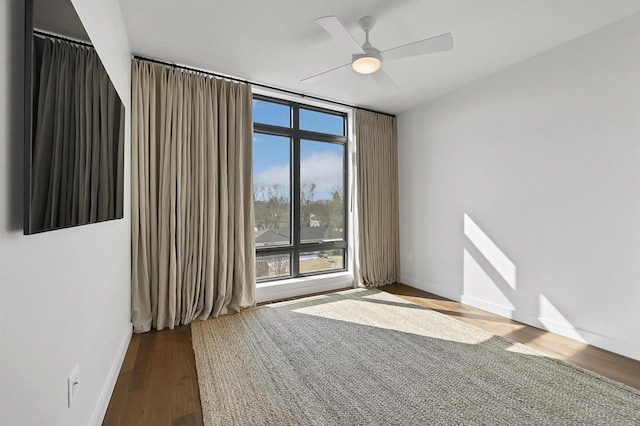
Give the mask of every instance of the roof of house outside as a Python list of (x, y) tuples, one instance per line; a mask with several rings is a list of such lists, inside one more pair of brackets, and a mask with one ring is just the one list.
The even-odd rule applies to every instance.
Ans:
[[(286, 226), (276, 229), (256, 230), (255, 239), (256, 244), (269, 245), (287, 243), (290, 239), (290, 226)], [(301, 226), (301, 236), (303, 241), (320, 241), (325, 239), (327, 229), (327, 225), (314, 227), (306, 226)]]

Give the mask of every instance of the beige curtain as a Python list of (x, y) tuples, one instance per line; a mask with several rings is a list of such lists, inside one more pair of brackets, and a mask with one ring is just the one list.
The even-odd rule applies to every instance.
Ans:
[(89, 47), (38, 36), (34, 38), (34, 66), (37, 77), (34, 82), (34, 121), (32, 153), (30, 232), (35, 232), (123, 217), (124, 108), (95, 50)]
[(359, 282), (368, 287), (378, 286), (398, 282), (400, 273), (399, 248), (399, 232), (397, 135), (396, 118), (385, 115), (357, 109), (355, 115), (357, 187), (358, 268)]
[(252, 100), (250, 86), (159, 65), (135, 59), (133, 63), (132, 78), (132, 316), (135, 332), (145, 332), (153, 328), (160, 329), (237, 311), (255, 305), (254, 224), (252, 192)]

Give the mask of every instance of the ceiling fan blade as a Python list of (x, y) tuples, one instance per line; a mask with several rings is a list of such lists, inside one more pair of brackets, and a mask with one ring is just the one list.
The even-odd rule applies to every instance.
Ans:
[(339, 42), (348, 46), (352, 53), (365, 53), (360, 45), (347, 30), (341, 22), (334, 16), (327, 16), (325, 17), (317, 18), (315, 21), (332, 36), (338, 40)]
[(453, 49), (453, 38), (451, 32), (430, 38), (382, 51), (382, 56), (384, 60), (392, 60), (409, 57), (445, 51)]
[(377, 84), (383, 91), (388, 92), (394, 92), (400, 89), (393, 80), (381, 69), (378, 70), (370, 75)]
[(313, 83), (317, 81), (321, 80), (329, 76), (331, 73), (348, 69), (351, 67), (351, 63), (348, 63), (321, 73), (304, 79), (300, 81), (307, 83)]

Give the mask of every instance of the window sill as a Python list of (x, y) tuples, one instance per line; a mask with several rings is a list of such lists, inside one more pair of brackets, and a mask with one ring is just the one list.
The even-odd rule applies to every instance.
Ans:
[(314, 293), (353, 287), (353, 276), (351, 272), (347, 271), (342, 271), (336, 273), (313, 276), (288, 279), (261, 283), (257, 283), (256, 288), (256, 295), (257, 303), (261, 303), (271, 301), (285, 299), (304, 295)]

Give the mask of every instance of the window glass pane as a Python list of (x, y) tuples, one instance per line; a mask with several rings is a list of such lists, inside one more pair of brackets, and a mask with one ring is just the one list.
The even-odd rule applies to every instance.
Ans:
[(254, 189), (255, 239), (256, 247), (279, 245), (286, 245), (290, 243), (290, 213), (291, 209), (290, 202), (290, 167), (291, 157), (290, 138), (270, 135), (254, 132), (253, 157)]
[(344, 240), (344, 221), (345, 217), (344, 202), (344, 165), (345, 145), (305, 140), (301, 140), (300, 149), (301, 159), (300, 166), (300, 234), (302, 243)]
[(299, 113), (299, 121), (300, 129), (334, 135), (344, 136), (345, 129), (344, 122), (344, 116), (326, 113), (300, 108)]
[(256, 278), (259, 279), (290, 276), (290, 272), (291, 258), (290, 254), (279, 254), (277, 255), (266, 255), (262, 256), (260, 255), (256, 256)]
[(279, 126), (284, 127), (291, 127), (291, 119), (290, 106), (256, 99), (253, 99), (253, 118), (254, 122)]
[(330, 250), (307, 252), (300, 253), (300, 274), (325, 271), (338, 270), (344, 269), (344, 249), (335, 249)]

